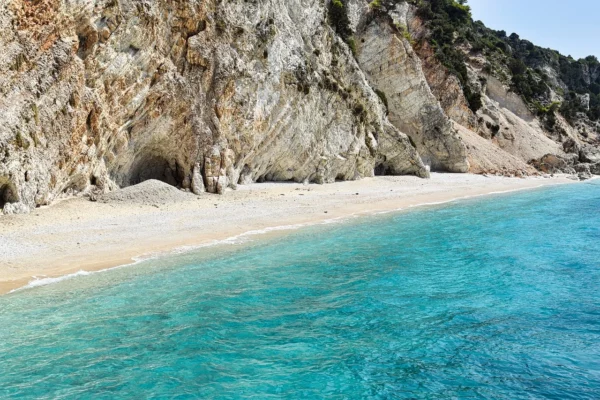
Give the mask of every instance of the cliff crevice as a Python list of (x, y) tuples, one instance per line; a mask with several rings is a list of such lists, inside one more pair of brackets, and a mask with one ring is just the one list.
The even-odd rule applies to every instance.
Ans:
[[(553, 117), (554, 107), (540, 116), (519, 100), (488, 67), (488, 59), (465, 44), (457, 44), (466, 57), (462, 80), (441, 62), (430, 42), (432, 25), (412, 2), (387, 1), (385, 10), (363, 0), (274, 0), (254, 1), (180, 0), (98, 0), (94, 2), (79, 0), (9, 0), (0, 5), (0, 174), (0, 207), (7, 213), (24, 212), (66, 196), (88, 194), (92, 197), (154, 178), (195, 193), (224, 193), (228, 188), (259, 181), (333, 182), (384, 174), (428, 176), (429, 170), (524, 175), (535, 173), (547, 154), (559, 157), (567, 165), (560, 171), (584, 174), (598, 170), (590, 113), (577, 124), (563, 116)], [(331, 7), (337, 7), (345, 25), (336, 27)]]

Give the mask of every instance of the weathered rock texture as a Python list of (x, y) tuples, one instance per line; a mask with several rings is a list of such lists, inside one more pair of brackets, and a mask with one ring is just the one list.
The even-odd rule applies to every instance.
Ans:
[(366, 0), (345, 0), (352, 38), (344, 42), (328, 22), (329, 0), (5, 0), (0, 7), (0, 210), (20, 213), (63, 196), (86, 192), (94, 199), (111, 190), (155, 179), (189, 191), (221, 193), (237, 185), (267, 180), (288, 180), (324, 183), (382, 174), (412, 174), (427, 178), (429, 169), (458, 172), (497, 173), (522, 175), (536, 172), (528, 163), (549, 154), (590, 164), (582, 173), (597, 171), (600, 156), (583, 145), (577, 130), (566, 123), (560, 138), (551, 136), (536, 117), (518, 107), (502, 84), (483, 79), (482, 62), (474, 58), (468, 67), (474, 83), (483, 95), (483, 107), (475, 114), (469, 108), (459, 81), (437, 61), (431, 48), (426, 45), (427, 27), (416, 15), (414, 7), (402, 2), (388, 13), (374, 12)]
[(394, 13), (393, 19), (377, 18), (366, 22), (366, 26), (359, 30), (357, 60), (374, 88), (384, 95), (388, 104), (389, 118), (392, 123), (410, 136), (415, 144), (424, 162), (434, 169), (455, 172), (467, 172), (469, 168), (464, 145), (428, 85), (421, 66), (421, 61), (413, 50), (409, 41), (401, 35), (395, 25), (403, 24), (402, 17)]
[[(481, 95), (481, 106), (475, 113), (471, 110), (459, 79), (442, 65), (436, 56), (428, 38), (431, 33), (427, 25), (418, 15), (417, 8), (402, 2), (387, 14), (400, 16), (400, 25), (405, 28), (413, 42), (413, 46), (422, 61), (422, 68), (428, 85), (448, 117), (453, 120), (461, 138), (466, 145), (470, 171), (476, 173), (496, 173), (521, 176), (540, 172), (548, 172), (546, 168), (538, 168), (544, 164), (543, 158), (547, 156), (564, 160), (564, 169), (553, 168), (553, 172), (575, 173), (573, 166), (580, 162), (586, 162), (585, 157), (573, 158), (564, 148), (564, 142), (573, 142), (578, 150), (586, 139), (577, 131), (582, 128), (573, 127), (557, 113), (553, 113), (557, 120), (556, 127), (548, 130), (542, 118), (534, 114), (531, 109), (518, 94), (510, 90), (507, 84), (501, 82), (488, 72), (490, 61), (481, 53), (470, 48), (469, 44), (459, 43), (454, 44), (465, 54), (468, 61), (466, 65), (471, 90)], [(556, 71), (549, 69), (550, 76), (557, 75)]]
[(347, 47), (328, 25), (325, 2), (296, 0), (234, 1), (193, 0), (177, 1), (99, 0), (94, 2), (55, 0), (8, 0), (0, 6), (0, 160), (0, 206), (19, 202), (28, 207), (46, 204), (61, 195), (91, 190), (105, 191), (154, 179), (197, 191), (221, 192), (227, 187), (259, 180), (286, 180), (324, 182), (370, 176), (375, 172), (427, 176), (428, 172), (407, 136), (387, 120), (384, 108)]

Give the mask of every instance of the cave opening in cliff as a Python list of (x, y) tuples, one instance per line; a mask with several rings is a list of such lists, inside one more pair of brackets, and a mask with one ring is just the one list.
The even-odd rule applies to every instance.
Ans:
[(0, 210), (3, 209), (6, 204), (11, 203), (16, 203), (19, 201), (16, 189), (13, 184), (12, 184), (6, 180), (2, 180), (0, 177)]
[(176, 187), (181, 187), (184, 177), (183, 170), (175, 160), (169, 160), (158, 154), (150, 153), (148, 154), (144, 154), (135, 161), (129, 173), (129, 184), (134, 185), (149, 180), (158, 180)]
[(389, 168), (384, 164), (379, 164), (375, 166), (374, 171), (374, 175), (377, 176), (384, 176), (389, 175)]

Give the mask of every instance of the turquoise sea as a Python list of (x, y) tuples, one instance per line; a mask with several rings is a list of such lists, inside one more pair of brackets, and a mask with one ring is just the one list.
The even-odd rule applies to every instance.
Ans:
[(131, 267), (85, 276), (0, 297), (0, 398), (97, 399), (193, 398), (208, 399), (600, 399), (600, 182), (593, 182), (488, 197), (305, 228), (274, 238), (255, 237), (246, 243), (224, 245), (148, 261)]

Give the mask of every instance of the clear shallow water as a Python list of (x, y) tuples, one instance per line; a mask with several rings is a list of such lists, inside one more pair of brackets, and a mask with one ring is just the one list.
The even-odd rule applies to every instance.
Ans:
[(304, 229), (282, 238), (178, 256), (0, 297), (0, 398), (256, 398), (393, 399), (397, 398), (600, 399), (600, 186), (595, 182), (486, 198), (412, 212), (365, 218), (348, 223)]

